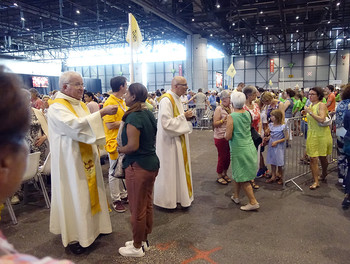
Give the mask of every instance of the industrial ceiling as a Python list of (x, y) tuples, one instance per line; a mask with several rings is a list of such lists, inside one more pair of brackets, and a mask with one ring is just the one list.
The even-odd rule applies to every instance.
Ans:
[(219, 0), (103, 0), (33, 0), (12, 1), (0, 0), (0, 57), (5, 58), (41, 58), (64, 59), (70, 50), (90, 49), (94, 47), (110, 47), (127, 45), (125, 39), (128, 26), (128, 13), (133, 13), (139, 24), (146, 46), (163, 41), (184, 42), (188, 34), (198, 34), (207, 39), (208, 43), (222, 50), (229, 55), (258, 54), (293, 52), (305, 52), (317, 50), (332, 50), (350, 48), (350, 0), (316, 0), (312, 1), (294, 0), (233, 0), (229, 1)]

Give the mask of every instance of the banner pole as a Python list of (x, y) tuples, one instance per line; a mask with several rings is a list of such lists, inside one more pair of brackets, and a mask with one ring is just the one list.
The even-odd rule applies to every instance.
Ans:
[(136, 82), (134, 80), (134, 69), (133, 52), (133, 38), (132, 34), (133, 34), (132, 30), (133, 30), (131, 25), (132, 21), (131, 15), (132, 15), (130, 12), (128, 17), (129, 19), (130, 35), (130, 82), (132, 83)]

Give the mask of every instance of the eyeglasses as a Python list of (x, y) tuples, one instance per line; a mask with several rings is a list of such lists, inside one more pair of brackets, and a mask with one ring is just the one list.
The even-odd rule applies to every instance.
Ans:
[(84, 83), (64, 83), (67, 84), (78, 87), (80, 86), (84, 88), (85, 88)]

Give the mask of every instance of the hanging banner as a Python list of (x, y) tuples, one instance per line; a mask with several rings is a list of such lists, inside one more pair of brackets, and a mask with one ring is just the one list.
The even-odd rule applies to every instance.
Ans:
[(216, 87), (218, 88), (222, 88), (223, 81), (222, 78), (222, 73), (218, 72), (216, 72)]
[(182, 65), (183, 64), (179, 64), (178, 66), (179, 72), (179, 76), (183, 76)]
[(274, 71), (274, 59), (270, 59), (270, 73), (273, 73)]

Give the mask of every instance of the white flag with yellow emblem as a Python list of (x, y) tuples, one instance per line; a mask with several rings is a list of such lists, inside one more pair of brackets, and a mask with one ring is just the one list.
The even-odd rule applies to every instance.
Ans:
[(141, 46), (142, 42), (142, 37), (140, 29), (137, 22), (135, 18), (132, 14), (128, 14), (130, 15), (128, 32), (127, 33), (126, 40), (132, 47), (132, 48), (136, 50)]
[(228, 69), (226, 73), (227, 75), (233, 78), (236, 74), (236, 71), (233, 65), (233, 64), (232, 62)]

